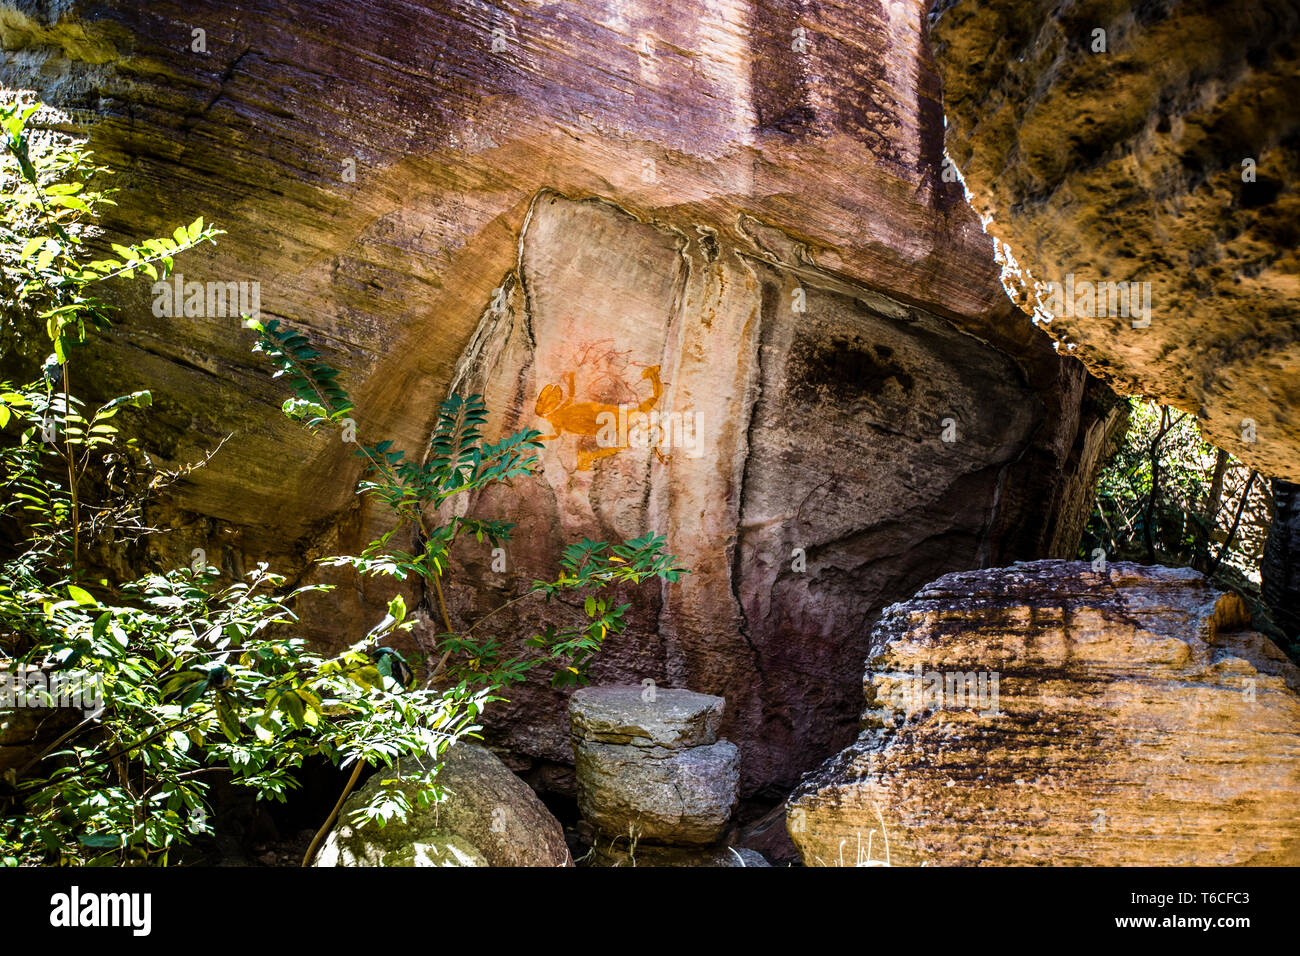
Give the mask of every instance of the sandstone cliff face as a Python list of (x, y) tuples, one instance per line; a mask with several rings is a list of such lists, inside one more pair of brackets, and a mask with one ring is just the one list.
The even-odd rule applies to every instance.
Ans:
[[(1089, 506), (1092, 473), (1115, 414), (1079, 364), (1056, 353), (1002, 294), (988, 238), (942, 169), (942, 115), (919, 2), (816, 11), (739, 1), (686, 12), (651, 3), (482, 6), (402, 2), (0, 3), (1, 79), (77, 111), (101, 160), (125, 172), (110, 232), (141, 233), (203, 214), (229, 232), (218, 247), (182, 264), (189, 279), (260, 282), (261, 312), (302, 326), (327, 349), (357, 402), (361, 439), (419, 449), (448, 388), (484, 391), (500, 431), (533, 426), (549, 435), (542, 481), (470, 506), (520, 523), (504, 574), (492, 571), (489, 551), (466, 549), (449, 589), (456, 614), (484, 611), (553, 567), (558, 546), (583, 534), (603, 540), (659, 530), (694, 573), (675, 587), (635, 594), (634, 624), (598, 658), (596, 680), (684, 686), (728, 699), (722, 732), (741, 747), (744, 792), (780, 786), (853, 739), (860, 665), (877, 612), (942, 571), (1070, 552)], [(346, 447), (279, 420), (281, 395), (229, 317), (153, 318), (144, 289), (134, 291), (99, 378), (105, 391), (151, 385), (159, 411), (151, 437), (163, 462), (189, 460), (234, 434), (158, 519), (172, 528), (156, 561), (185, 561), (196, 546), (234, 573), (258, 560), (305, 573), (310, 558), (361, 547), (382, 519), (350, 497), (358, 466)], [(570, 761), (563, 696), (531, 684), (490, 715), (499, 740), (530, 760)], [(640, 406), (668, 417), (669, 439), (652, 447), (621, 438), (611, 455), (569, 417), (575, 404)], [(318, 640), (347, 643), (371, 624), (387, 591), (340, 578), (344, 586), (304, 615)], [(546, 616), (501, 617), (502, 639), (516, 642)]]
[[(965, 175), (976, 211), (993, 216), (988, 230), (1008, 245), (1016, 261), (1036, 282), (1150, 282), (1150, 325), (1142, 328), (1120, 315), (1059, 314), (1047, 328), (1094, 372), (1125, 392), (1140, 391), (1197, 416), (1208, 438), (1273, 477), (1300, 478), (1300, 192), (1300, 112), (1294, 107), (1300, 94), (1300, 6), (1293, 0), (1157, 3), (1032, 0), (939, 0), (932, 31), (948, 117), (947, 149)], [(1104, 31), (1105, 52), (1095, 52), (1098, 31)]]
[[(988, 564), (997, 554), (1058, 549), (1071, 532), (1049, 513), (1045, 526), (1026, 526), (1036, 479), (1021, 456), (1057, 425), (1009, 358), (937, 317), (726, 235), (707, 233), (707, 244), (663, 222), (644, 222), (603, 201), (576, 202), (548, 192), (533, 205), (521, 243), (519, 266), (503, 312), (486, 316), (456, 379), (460, 391), (483, 392), (503, 432), (534, 424), (560, 435), (545, 449), (543, 486), (491, 491), (473, 510), (519, 518), (506, 575), (493, 575), (487, 548), (463, 551), (472, 573), (451, 583), (452, 602), (471, 619), (546, 568), (565, 541), (581, 534), (601, 541), (660, 529), (692, 574), (681, 584), (639, 596), (633, 627), (610, 643), (592, 670), (597, 681), (654, 681), (716, 693), (729, 701), (724, 731), (743, 746), (749, 783), (791, 780), (801, 754), (828, 751), (854, 731), (853, 684), (875, 609), (915, 588), (935, 568)], [(595, 401), (608, 410), (651, 406), (669, 422), (649, 448), (620, 437), (621, 448), (600, 450), (592, 434), (574, 433), (561, 406), (537, 421), (538, 402), (550, 387), (577, 402)], [(537, 756), (564, 761), (569, 751), (561, 699), (541, 687), (519, 690), (498, 711)], [(526, 606), (498, 617), (502, 633), (526, 636), (540, 609)], [(1092, 461), (1105, 426), (1099, 421), (1075, 436), (1081, 461)], [(1068, 462), (1039, 448), (1027, 456), (1070, 472)], [(807, 298), (806, 314), (789, 309), (795, 289)], [(945, 442), (943, 419), (955, 430)]]
[(803, 780), (789, 802), (788, 828), (806, 863), (813, 865), (877, 865), (887, 859), (893, 865), (1184, 865), (1293, 864), (1300, 862), (1300, 823), (1293, 812), (1300, 795), (1300, 673), (1265, 636), (1247, 630), (1250, 620), (1239, 597), (1215, 591), (1193, 570), (1114, 564), (1099, 572), (1080, 562), (1038, 561), (1006, 568), (951, 574), (925, 587), (912, 599), (887, 609), (876, 632), (886, 649), (867, 665), (865, 729), (856, 743)]

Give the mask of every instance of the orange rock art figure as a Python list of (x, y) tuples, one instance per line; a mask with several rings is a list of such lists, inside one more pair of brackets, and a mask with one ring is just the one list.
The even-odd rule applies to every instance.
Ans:
[[(612, 381), (619, 389), (636, 394), (617, 372), (609, 370), (619, 354), (609, 350), (593, 357), (593, 350), (606, 343), (598, 343), (584, 350), (574, 369), (565, 373), (564, 381), (567, 388), (555, 383), (546, 384), (540, 392), (535, 405), (535, 413), (550, 423), (555, 433), (541, 436), (544, 441), (557, 439), (568, 433), (578, 438), (577, 471), (589, 471), (595, 461), (618, 453), (630, 447), (626, 422), (629, 411), (645, 414), (655, 407), (664, 392), (658, 365), (646, 367), (639, 378), (650, 381), (651, 395), (634, 406), (597, 401), (578, 401), (576, 383), (577, 369), (585, 365), (605, 366), (592, 380), (592, 385), (598, 385), (604, 380)], [(621, 423), (614, 429), (617, 439), (608, 441), (612, 423)], [(655, 447), (655, 452), (661, 462), (669, 460)], [(593, 449), (587, 439), (598, 445)]]

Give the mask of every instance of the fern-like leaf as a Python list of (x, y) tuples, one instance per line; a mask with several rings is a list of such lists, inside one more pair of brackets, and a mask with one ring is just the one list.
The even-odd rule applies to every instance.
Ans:
[(351, 412), (354, 406), (348, 394), (337, 382), (337, 371), (321, 360), (321, 354), (314, 349), (305, 335), (281, 325), (277, 318), (264, 323), (251, 319), (245, 324), (257, 334), (258, 340), (253, 351), (266, 355), (277, 370), (274, 377), (284, 377), (297, 397), (286, 402), (284, 408), (286, 415), (314, 427), (325, 422), (339, 422)]

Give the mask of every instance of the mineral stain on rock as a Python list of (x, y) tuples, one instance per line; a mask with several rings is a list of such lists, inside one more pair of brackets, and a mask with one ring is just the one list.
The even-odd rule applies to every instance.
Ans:
[(850, 407), (862, 399), (874, 397), (885, 391), (891, 380), (905, 395), (913, 389), (913, 376), (899, 363), (892, 360), (893, 350), (889, 346), (870, 345), (861, 339), (837, 336), (827, 341), (804, 336), (795, 341), (787, 369), (791, 380), (790, 395), (792, 399), (809, 404), (824, 403)]

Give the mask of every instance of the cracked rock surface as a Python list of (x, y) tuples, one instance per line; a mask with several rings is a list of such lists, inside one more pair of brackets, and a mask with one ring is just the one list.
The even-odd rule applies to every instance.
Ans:
[(580, 688), (569, 699), (571, 733), (576, 737), (593, 742), (674, 749), (711, 744), (717, 741), (725, 703), (722, 699), (682, 689), (647, 688), (635, 686)]
[(665, 750), (574, 740), (574, 751), (579, 807), (586, 820), (608, 837), (635, 834), (640, 841), (681, 846), (714, 844), (722, 837), (739, 793), (738, 749), (727, 741), (675, 750)]

